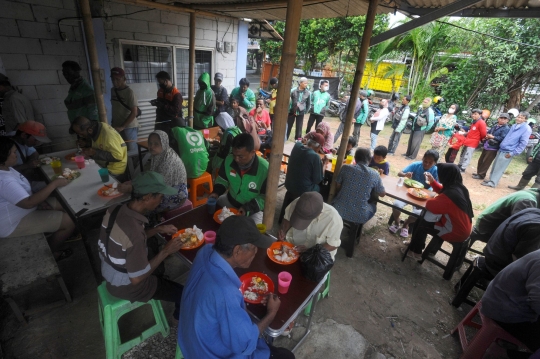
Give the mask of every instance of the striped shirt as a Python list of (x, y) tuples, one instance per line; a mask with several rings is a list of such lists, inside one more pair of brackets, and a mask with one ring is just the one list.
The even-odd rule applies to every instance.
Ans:
[[(103, 219), (98, 247), (101, 261), (101, 269), (102, 275), (107, 282), (107, 288), (111, 295), (128, 300), (146, 302), (151, 299), (157, 288), (157, 277), (149, 276), (137, 285), (131, 284), (130, 278), (139, 277), (151, 271), (151, 267), (147, 257), (147, 237), (143, 225), (149, 221), (141, 214), (128, 208), (127, 204), (122, 206), (118, 213), (107, 243), (106, 238), (106, 231), (111, 213), (117, 207), (112, 207), (108, 209)], [(127, 273), (115, 269), (115, 267), (125, 269)]]

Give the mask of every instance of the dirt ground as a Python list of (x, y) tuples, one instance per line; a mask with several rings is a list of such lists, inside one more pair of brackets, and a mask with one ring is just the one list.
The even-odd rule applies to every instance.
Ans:
[[(364, 226), (364, 232), (352, 258), (347, 258), (343, 249), (339, 249), (331, 276), (330, 297), (319, 301), (313, 320), (320, 326), (332, 319), (339, 325), (351, 326), (366, 339), (371, 353), (381, 353), (388, 358), (458, 358), (461, 354), (459, 340), (448, 334), (471, 308), (465, 304), (458, 310), (449, 304), (453, 296), (453, 287), (466, 269), (466, 265), (448, 281), (443, 280), (441, 269), (428, 262), (421, 265), (409, 259), (402, 262), (400, 248), (404, 247), (403, 239), (389, 232), (386, 225), (390, 212), (389, 207), (379, 203), (375, 217)], [(96, 284), (81, 242), (70, 243), (74, 250), (74, 255), (60, 263), (60, 268), (74, 301), (47, 312), (31, 316), (27, 326), (19, 325), (4, 301), (0, 301), (0, 343), (5, 358), (29, 359), (38, 358), (104, 358), (104, 347), (97, 309)], [(471, 178), (480, 152), (476, 152), (471, 165), (464, 175), (464, 183), (468, 187), (476, 215), (497, 199), (511, 192), (506, 185), (517, 183), (525, 166), (525, 159), (521, 156), (513, 160), (508, 171), (496, 189), (481, 186), (480, 182)], [(158, 334), (124, 355), (124, 359), (173, 358), (176, 345), (175, 328), (166, 340)], [(396, 155), (388, 158), (393, 176), (410, 162), (402, 158), (409, 135), (403, 135)], [(295, 337), (302, 333), (305, 320), (299, 319), (291, 340), (281, 336), (275, 344), (292, 348)], [(282, 187), (277, 192), (277, 208), (272, 233), (277, 233), (277, 219), (285, 191)], [(369, 146), (369, 128), (365, 125), (361, 131), (360, 146)], [(386, 145), (390, 131), (388, 125), (379, 136), (378, 143)], [(429, 136), (425, 137), (420, 156), (429, 148)], [(99, 223), (97, 219), (96, 229), (86, 235), (97, 240)], [(329, 358), (320, 354), (296, 357), (308, 359)], [(339, 125), (337, 118), (328, 118), (334, 131)], [(164, 303), (164, 308), (170, 317), (172, 311), (172, 304)], [(180, 282), (185, 278), (185, 270), (179, 269), (177, 274)], [(335, 341), (336, 352), (345, 345)], [(335, 358), (358, 357), (335, 354)], [(382, 358), (365, 354), (365, 358)]]

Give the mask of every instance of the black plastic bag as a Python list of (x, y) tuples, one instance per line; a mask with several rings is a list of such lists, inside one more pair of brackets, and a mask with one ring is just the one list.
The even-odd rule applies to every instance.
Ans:
[(302, 274), (308, 279), (315, 282), (320, 282), (324, 277), (329, 270), (333, 267), (334, 263), (331, 256), (329, 251), (320, 244), (317, 244), (304, 252), (300, 256)]

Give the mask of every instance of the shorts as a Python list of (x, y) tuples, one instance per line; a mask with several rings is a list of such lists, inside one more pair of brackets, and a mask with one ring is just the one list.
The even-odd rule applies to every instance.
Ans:
[[(38, 209), (23, 217), (13, 232), (8, 236), (6, 238), (18, 237), (31, 235), (39, 233), (51, 233), (55, 232), (60, 228), (64, 212), (57, 210), (40, 210)], [(45, 201), (53, 208), (57, 207), (57, 200), (53, 196)]]
[[(395, 206), (400, 208), (400, 209), (404, 208), (407, 204), (407, 203), (397, 200), (395, 200), (393, 204)], [(412, 206), (412, 211), (414, 214), (419, 216), (422, 212), (422, 209), (414, 206)]]

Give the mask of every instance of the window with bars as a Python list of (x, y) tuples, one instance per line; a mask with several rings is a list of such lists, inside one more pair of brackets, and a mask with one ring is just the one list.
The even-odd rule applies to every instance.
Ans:
[(162, 46), (151, 46), (131, 44), (123, 44), (122, 48), (124, 63), (124, 69), (126, 73), (126, 78), (128, 83), (154, 83), (156, 74), (160, 71), (166, 71), (173, 77), (172, 65), (173, 61), (172, 47)]
[[(189, 49), (177, 48), (176, 51), (176, 86), (182, 94), (188, 94), (189, 64)], [(204, 50), (195, 50), (195, 82), (203, 72), (208, 72), (210, 75), (213, 79), (212, 68), (212, 51)], [(194, 89), (198, 89), (197, 83)]]

